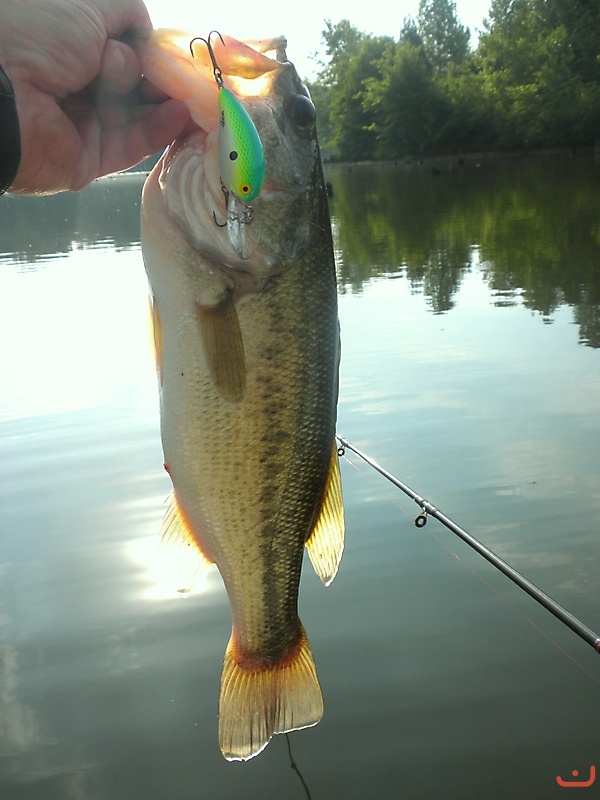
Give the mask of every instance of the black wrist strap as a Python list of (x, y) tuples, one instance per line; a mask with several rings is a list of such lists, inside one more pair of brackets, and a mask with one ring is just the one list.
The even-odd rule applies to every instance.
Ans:
[(0, 195), (4, 193), (11, 185), (17, 173), (21, 156), (20, 130), (15, 98), (13, 87), (7, 75), (0, 65)]

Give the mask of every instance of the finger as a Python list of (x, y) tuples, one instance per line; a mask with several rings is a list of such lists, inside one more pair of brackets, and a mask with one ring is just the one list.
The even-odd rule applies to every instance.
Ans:
[(133, 90), (141, 80), (141, 69), (137, 55), (127, 44), (114, 39), (108, 39), (103, 51), (99, 73), (99, 78), (106, 88), (118, 93), (125, 94)]
[(143, 136), (147, 139), (150, 154), (157, 152), (173, 142), (181, 133), (191, 120), (189, 109), (184, 103), (178, 100), (170, 99), (156, 107), (151, 107), (145, 117), (138, 121), (143, 131)]
[(175, 140), (190, 122), (190, 114), (184, 103), (176, 100), (168, 100), (162, 104), (141, 109), (141, 117), (120, 128), (108, 128), (103, 131), (102, 142), (102, 159), (99, 175), (106, 175), (129, 167), (139, 162), (145, 157), (161, 150)]
[(117, 37), (122, 35), (126, 31), (133, 29), (150, 29), (152, 25), (148, 11), (143, 0), (105, 0), (102, 4), (98, 6), (98, 10), (102, 17), (108, 35), (112, 37)]
[(138, 88), (140, 98), (143, 103), (156, 104), (161, 103), (170, 98), (168, 94), (159, 89), (151, 83), (144, 77)]

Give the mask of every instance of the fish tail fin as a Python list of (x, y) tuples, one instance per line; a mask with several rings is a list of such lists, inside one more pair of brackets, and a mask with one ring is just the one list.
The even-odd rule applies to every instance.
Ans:
[(301, 626), (300, 640), (288, 654), (276, 663), (248, 666), (236, 659), (236, 649), (233, 635), (226, 650), (222, 676), (219, 704), (219, 742), (224, 757), (230, 761), (236, 760), (245, 761), (257, 755), (266, 747), (273, 735), (316, 725), (321, 718), (323, 711), (323, 702), (314, 662), (306, 634)]

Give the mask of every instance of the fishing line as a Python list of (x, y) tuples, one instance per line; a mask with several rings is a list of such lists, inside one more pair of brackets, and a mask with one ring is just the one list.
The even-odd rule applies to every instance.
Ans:
[(409, 497), (417, 503), (421, 511), (414, 520), (415, 525), (421, 529), (427, 524), (428, 516), (434, 517), (518, 586), (592, 647), (596, 652), (600, 653), (600, 636), (535, 585), (504, 560), (448, 517), (427, 500), (413, 490), (343, 437), (335, 435), (340, 445), (338, 452), (342, 457), (346, 449), (351, 451)]
[(285, 732), (285, 736), (287, 743), (288, 754), (290, 761), (290, 768), (296, 773), (299, 778), (301, 782), (306, 795), (307, 800), (312, 800), (312, 796), (309, 788), (304, 778), (293, 757), (292, 752), (290, 737), (288, 732)]

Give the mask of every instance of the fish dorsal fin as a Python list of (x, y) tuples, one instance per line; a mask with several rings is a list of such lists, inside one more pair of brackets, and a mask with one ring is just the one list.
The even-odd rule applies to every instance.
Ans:
[(163, 557), (163, 569), (176, 586), (176, 591), (182, 594), (189, 593), (200, 574), (205, 574), (212, 566), (212, 562), (204, 555), (190, 529), (181, 511), (174, 492), (169, 496), (169, 507), (163, 519), (161, 527), (161, 546)]
[(236, 402), (244, 397), (246, 382), (246, 363), (240, 326), (238, 317), (231, 293), (227, 292), (216, 304), (196, 303), (198, 326), (211, 376), (216, 387), (224, 399)]
[(344, 544), (344, 517), (339, 460), (337, 448), (334, 442), (329, 470), (322, 504), (310, 535), (306, 543), (306, 547), (313, 567), (318, 576), (325, 585), (329, 586), (336, 574), (341, 560)]

